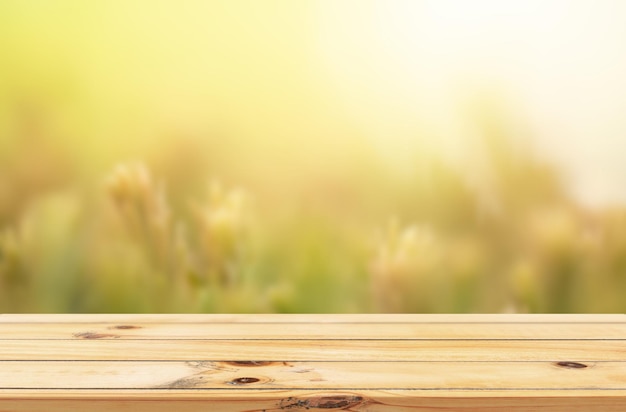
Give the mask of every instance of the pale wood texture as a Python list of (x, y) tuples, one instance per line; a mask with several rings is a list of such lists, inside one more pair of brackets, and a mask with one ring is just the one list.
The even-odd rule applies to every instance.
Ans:
[(626, 315), (109, 315), (93, 315), (0, 315), (0, 412), (69, 411), (244, 411), (248, 412), (338, 410), (363, 411), (590, 411), (626, 411)]

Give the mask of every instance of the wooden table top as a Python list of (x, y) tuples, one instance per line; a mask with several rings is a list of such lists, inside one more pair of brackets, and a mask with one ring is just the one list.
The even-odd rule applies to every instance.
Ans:
[(590, 411), (626, 411), (626, 315), (218, 315), (204, 314), (182, 315), (35, 315), (0, 314), (0, 412), (86, 410), (91, 411), (236, 411), (257, 412), (315, 410), (382, 411)]

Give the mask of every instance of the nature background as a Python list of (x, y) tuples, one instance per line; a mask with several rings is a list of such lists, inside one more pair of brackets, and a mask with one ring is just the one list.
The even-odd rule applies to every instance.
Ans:
[(621, 1), (285, 0), (144, 0), (0, 0), (0, 312), (625, 312), (626, 306), (626, 3)]

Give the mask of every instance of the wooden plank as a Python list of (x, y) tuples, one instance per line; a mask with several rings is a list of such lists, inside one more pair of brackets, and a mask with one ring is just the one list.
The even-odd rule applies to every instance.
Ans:
[(626, 362), (603, 362), (585, 363), (557, 362), (330, 362), (220, 362), (206, 361), (184, 362), (145, 362), (131, 361), (109, 362), (79, 361), (69, 362), (20, 361), (16, 362), (0, 362), (0, 389), (148, 389), (157, 390), (180, 389), (236, 389), (242, 387), (260, 390), (266, 389), (349, 390), (353, 391), (399, 389), (424, 390), (562, 390), (623, 390), (626, 395)]
[(235, 393), (228, 391), (198, 392), (194, 394), (174, 392), (163, 394), (124, 393), (101, 395), (78, 393), (57, 396), (46, 394), (26, 398), (23, 392), (15, 392), (9, 397), (0, 399), (0, 412), (55, 412), (78, 411), (103, 412), (167, 412), (171, 411), (184, 412), (214, 411), (225, 412), (270, 412), (331, 411), (346, 410), (364, 412), (501, 412), (587, 412), (591, 411), (622, 412), (626, 409), (626, 399), (623, 394), (604, 391), (588, 397), (552, 396), (550, 392), (544, 395), (529, 396), (507, 393), (466, 391), (448, 392), (444, 395), (428, 392), (404, 391), (364, 391), (360, 392), (340, 391), (258, 391), (242, 390)]
[(244, 412), (338, 410), (367, 411), (552, 411), (626, 411), (626, 315), (105, 315), (97, 315), (0, 315), (0, 412), (67, 411), (209, 411)]
[(118, 340), (85, 339), (81, 340), (0, 340), (0, 360), (201, 360), (228, 360), (237, 359), (279, 361), (285, 360), (294, 361), (314, 360), (319, 361), (358, 360), (365, 361), (566, 361), (570, 360), (585, 361), (620, 361), (626, 358), (626, 341), (466, 341), (348, 340), (259, 340), (219, 341), (199, 340)]
[(606, 323), (592, 324), (567, 322), (561, 323), (455, 323), (398, 323), (364, 324), (360, 322), (350, 325), (339, 323), (293, 323), (281, 322), (264, 324), (260, 323), (149, 323), (143, 322), (111, 323), (23, 323), (8, 322), (0, 324), (0, 340), (11, 339), (80, 339), (86, 336), (96, 336), (100, 339), (299, 339), (450, 339), (590, 339), (598, 340), (619, 339), (626, 339), (626, 323)]
[(626, 314), (257, 314), (253, 315), (239, 314), (0, 314), (0, 323), (100, 323), (214, 323), (325, 323), (361, 323), (365, 324), (386, 323), (495, 323), (499, 324), (522, 323), (585, 323), (589, 324), (612, 323), (626, 323)]

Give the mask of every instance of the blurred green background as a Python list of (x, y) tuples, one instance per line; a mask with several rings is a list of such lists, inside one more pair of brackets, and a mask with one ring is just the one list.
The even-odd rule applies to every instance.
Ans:
[(549, 1), (263, 0), (169, 0), (1, 0), (0, 5), (0, 312), (626, 312), (626, 172), (624, 168), (626, 88), (626, 7), (619, 1)]

